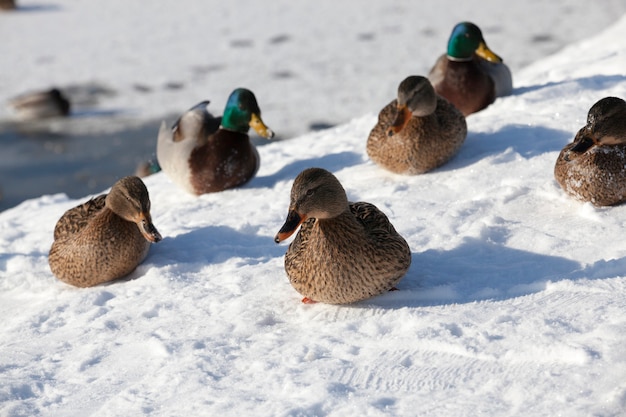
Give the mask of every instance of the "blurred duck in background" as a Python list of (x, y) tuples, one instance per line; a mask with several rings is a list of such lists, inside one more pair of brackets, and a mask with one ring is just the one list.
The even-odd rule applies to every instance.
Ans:
[(12, 10), (16, 9), (16, 5), (15, 0), (0, 0), (0, 10)]
[(15, 113), (18, 118), (22, 120), (35, 120), (47, 118), (68, 116), (70, 112), (70, 102), (66, 96), (57, 88), (24, 94), (9, 100), (9, 105)]

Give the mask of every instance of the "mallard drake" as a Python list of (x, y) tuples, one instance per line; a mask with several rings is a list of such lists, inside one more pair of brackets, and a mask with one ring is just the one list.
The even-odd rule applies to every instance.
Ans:
[(189, 192), (197, 195), (220, 191), (242, 185), (255, 176), (259, 166), (259, 156), (247, 133), (251, 127), (262, 137), (271, 138), (275, 135), (264, 123), (261, 118), (261, 113), (254, 94), (250, 90), (239, 88), (231, 93), (221, 118), (214, 117), (207, 110), (208, 101), (200, 103), (181, 116), (171, 130), (163, 123), (160, 129), (157, 146), (157, 157), (160, 166), (170, 179)]
[(68, 116), (70, 111), (70, 102), (59, 89), (53, 88), (49, 90), (30, 93), (19, 96), (9, 100), (9, 105), (13, 110), (19, 119), (28, 120), (35, 120), (44, 118)]
[(466, 138), (467, 128), (465, 116), (445, 99), (437, 95), (428, 79), (420, 76), (410, 76), (401, 82), (398, 88), (397, 98), (382, 109), (378, 117), (378, 122), (369, 135), (366, 148), (369, 156), (375, 163), (390, 171), (401, 174), (420, 174), (433, 169), (445, 163), (457, 153)]
[(304, 297), (303, 302), (320, 302), (332, 304), (352, 303), (378, 295), (392, 289), (405, 275), (411, 263), (411, 252), (407, 243), (396, 231), (385, 215), (373, 205), (365, 202), (349, 203), (344, 188), (333, 174), (321, 168), (310, 168), (300, 173), (296, 178), (292, 187), (290, 204), (287, 219), (275, 238), (275, 242), (279, 243), (289, 237), (300, 227), (299, 231), (285, 254), (285, 269), (292, 285)]
[(626, 101), (616, 97), (605, 97), (594, 104), (589, 110), (586, 125), (579, 130), (575, 137), (573, 142), (564, 147), (557, 158), (554, 173), (556, 179), (564, 191), (581, 201), (590, 202), (597, 206), (608, 206), (621, 203), (626, 200), (626, 132)]
[(49, 255), (49, 265), (54, 275), (63, 282), (79, 287), (89, 287), (120, 278), (132, 272), (146, 257), (151, 243), (159, 242), (162, 238), (152, 222), (150, 214), (150, 202), (148, 192), (142, 180), (134, 176), (128, 176), (116, 182), (109, 193), (101, 195), (65, 212), (56, 224), (54, 231), (54, 240)]
[(483, 109), (494, 102), (495, 98), (509, 95), (512, 91), (512, 77), (509, 69), (502, 59), (488, 48), (481, 31), (476, 25), (470, 22), (461, 22), (454, 27), (448, 42), (447, 53), (439, 57), (428, 76), (437, 93), (444, 97), (459, 109), (465, 116)]

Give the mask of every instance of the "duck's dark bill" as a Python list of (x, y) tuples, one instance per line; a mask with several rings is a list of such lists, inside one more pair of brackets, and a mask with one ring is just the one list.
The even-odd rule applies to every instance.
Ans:
[(294, 210), (290, 210), (288, 214), (287, 218), (284, 224), (279, 231), (274, 239), (277, 244), (284, 240), (290, 237), (297, 229), (300, 225), (306, 218), (305, 216), (301, 216)]

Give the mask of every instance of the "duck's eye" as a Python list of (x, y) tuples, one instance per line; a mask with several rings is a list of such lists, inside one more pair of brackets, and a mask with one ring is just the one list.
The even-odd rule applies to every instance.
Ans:
[(306, 196), (310, 197), (311, 196), (314, 194), (314, 189), (308, 189), (306, 193)]

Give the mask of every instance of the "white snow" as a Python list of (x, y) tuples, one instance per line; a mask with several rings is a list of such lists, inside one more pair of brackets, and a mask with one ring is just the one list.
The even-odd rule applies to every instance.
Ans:
[[(406, 62), (378, 84), (359, 88), (385, 91), (378, 108), (365, 110), (343, 125), (260, 146), (261, 168), (256, 178), (242, 188), (196, 198), (175, 187), (162, 172), (145, 179), (152, 202), (152, 219), (164, 238), (128, 279), (89, 289), (75, 289), (56, 280), (46, 264), (54, 225), (63, 212), (90, 197), (72, 200), (61, 194), (42, 196), (0, 213), (0, 410), (2, 416), (434, 416), (623, 416), (626, 409), (626, 248), (622, 245), (626, 206), (598, 208), (567, 198), (552, 176), (557, 154), (584, 123), (590, 105), (607, 95), (626, 97), (626, 16), (606, 29), (514, 73), (515, 94), (468, 118), (468, 138), (457, 157), (437, 171), (414, 177), (391, 175), (368, 160), (364, 145), (379, 109), (391, 99), (398, 82), (412, 71)], [(285, 219), (292, 180), (304, 167), (320, 166), (335, 173), (353, 201), (371, 201), (384, 211), (412, 248), (413, 264), (398, 290), (351, 306), (305, 305), (289, 284), (282, 265), (287, 244), (274, 245), (273, 238)], [(129, 85), (141, 78), (144, 67), (130, 71), (134, 47), (150, 50), (154, 62), (144, 62), (147, 84), (157, 80), (153, 66), (182, 64), (160, 52), (159, 44), (188, 31), (187, 26), (162, 28), (163, 21), (177, 12), (172, 3), (110, 2), (117, 7), (70, 2), (47, 13), (76, 14), (86, 26), (76, 32), (60, 31), (57, 40), (76, 35), (88, 39), (112, 19), (109, 43), (119, 48), (114, 75)], [(94, 56), (84, 57), (80, 49), (70, 50), (84, 68), (53, 61), (51, 74), (62, 82), (66, 72), (84, 72), (85, 81), (107, 64), (94, 48)], [(307, 2), (312, 14), (325, 10), (330, 27), (366, 15), (339, 2)], [(324, 110), (316, 101), (333, 103), (332, 91), (341, 81), (356, 82), (364, 61), (351, 68), (354, 80), (338, 69), (328, 86), (317, 86), (307, 93), (321, 116)], [(271, 12), (295, 3), (278, 1), (243, 24), (243, 32), (267, 15), (268, 54), (273, 47), (268, 38), (295, 30), (301, 22), (278, 28)], [(184, 10), (190, 26), (198, 25), (197, 34), (234, 31), (234, 27), (206, 25), (202, 14)], [(150, 16), (152, 33), (141, 33), (150, 25), (138, 24), (138, 37), (127, 40), (119, 27)], [(305, 99), (286, 85), (274, 100), (292, 108)], [(256, 85), (241, 81), (255, 91), (262, 109), (273, 92), (260, 75)], [(174, 99), (164, 111), (181, 111), (208, 96), (204, 89), (182, 103)], [(139, 117), (147, 117), (146, 99), (136, 93), (110, 100), (136, 99)], [(315, 39), (299, 39), (299, 54), (317, 53)], [(283, 120), (263, 113), (266, 123), (279, 133)], [(224, 101), (231, 86), (218, 85), (217, 102)], [(0, 91), (7, 94), (21, 89), (2, 81)], [(505, 60), (510, 53), (486, 39)], [(408, 1), (387, 24), (410, 10)], [(23, 41), (41, 53), (34, 36)], [(272, 72), (272, 60), (254, 62)], [(194, 54), (211, 54), (191, 43)], [(31, 68), (36, 80), (46, 69)], [(296, 54), (289, 62), (293, 69), (300, 65)], [(307, 68), (297, 68), (298, 77), (307, 77)], [(189, 50), (181, 63), (192, 66)], [(367, 1), (374, 8), (390, 3)], [(241, 7), (259, 7), (243, 0)], [(85, 13), (90, 6), (103, 13)], [(251, 34), (241, 33), (242, 45)]]

